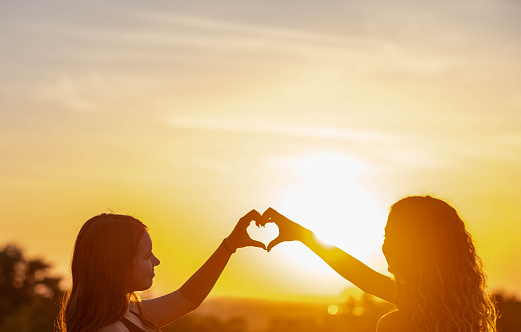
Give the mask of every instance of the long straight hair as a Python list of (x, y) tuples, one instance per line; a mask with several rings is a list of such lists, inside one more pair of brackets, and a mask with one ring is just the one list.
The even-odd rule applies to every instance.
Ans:
[(71, 266), (72, 287), (66, 294), (62, 302), (62, 306), (58, 320), (58, 329), (63, 332), (79, 332), (96, 331), (104, 326), (119, 321), (126, 313), (129, 301), (133, 300), (137, 302), (141, 314), (139, 303), (140, 299), (138, 294), (127, 289), (127, 281), (132, 269), (133, 260), (136, 255), (139, 239), (148, 229), (142, 222), (132, 216), (113, 214), (101, 214), (88, 220), (79, 231), (75, 244)]
[(428, 196), (413, 196), (402, 199), (392, 206), (386, 227), (386, 240), (389, 240), (388, 252), (393, 258), (389, 265), (397, 282), (397, 306), (409, 315), (412, 327), (415, 331), (424, 331), (495, 332), (497, 315), (494, 303), (486, 292), (486, 278), (481, 261), (477, 253), (470, 234), (455, 209), (442, 200)]

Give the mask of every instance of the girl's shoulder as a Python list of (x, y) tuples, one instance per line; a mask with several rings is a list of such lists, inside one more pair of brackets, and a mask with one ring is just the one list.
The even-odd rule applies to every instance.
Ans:
[(410, 321), (408, 316), (404, 312), (399, 310), (395, 310), (381, 317), (378, 322), (377, 328), (377, 332), (407, 332), (411, 331), (410, 326)]

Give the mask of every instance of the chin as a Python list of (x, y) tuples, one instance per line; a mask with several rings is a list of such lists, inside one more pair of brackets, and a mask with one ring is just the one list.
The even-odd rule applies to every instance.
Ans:
[(135, 290), (137, 291), (144, 291), (148, 289), (152, 286), (153, 282), (151, 281), (147, 283), (145, 283), (139, 287), (139, 288)]
[(148, 290), (151, 286), (150, 284), (149, 286), (143, 287), (141, 287), (135, 290), (136, 291), (144, 291)]
[(153, 282), (152, 279), (150, 282), (146, 284), (146, 287), (142, 290), (147, 290), (148, 289), (152, 286)]

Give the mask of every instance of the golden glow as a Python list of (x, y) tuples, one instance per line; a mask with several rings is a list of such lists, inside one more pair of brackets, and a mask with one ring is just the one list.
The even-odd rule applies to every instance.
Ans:
[(264, 226), (257, 227), (253, 221), (249, 227), (248, 227), (247, 231), (251, 238), (257, 241), (264, 243), (267, 247), (270, 242), (278, 236), (278, 228), (274, 223), (269, 223)]
[(334, 304), (332, 304), (328, 306), (327, 310), (330, 315), (334, 315), (338, 314), (339, 310), (339, 307), (336, 305)]
[[(348, 249), (351, 254), (360, 259), (367, 259), (380, 249), (384, 227), (386, 220), (386, 211), (379, 206), (376, 200), (357, 180), (372, 168), (353, 157), (337, 153), (323, 152), (289, 160), (290, 172), (300, 172), (299, 183), (286, 191), (280, 200), (280, 212), (297, 222), (312, 230), (321, 241)], [(297, 253), (288, 252), (294, 261), (298, 261)], [(299, 258), (308, 264), (307, 257)]]
[(367, 174), (369, 170), (369, 166), (361, 162), (354, 157), (336, 152), (326, 151), (328, 152), (319, 152), (312, 154), (293, 158), (288, 161), (289, 166), (296, 172), (301, 173), (302, 175), (315, 182), (324, 182), (331, 183), (343, 181), (347, 179), (355, 179), (363, 174)]
[(355, 316), (359, 316), (363, 315), (364, 311), (363, 307), (359, 306), (355, 306), (357, 307), (353, 308), (352, 313)]
[[(387, 271), (380, 251), (389, 205), (408, 194), (432, 194), (449, 199), (464, 218), (484, 257), (491, 287), (521, 292), (518, 235), (521, 231), (520, 186), (513, 180), (521, 178), (521, 103), (519, 87), (521, 49), (518, 45), (517, 1), (460, 2), (456, 7), (449, 1), (426, 6), (405, 2), (406, 10), (389, 10), (384, 0), (340, 7), (334, 2), (309, 2), (297, 16), (285, 1), (269, 7), (259, 2), (243, 2), (239, 10), (229, 10), (217, 2), (206, 1), (205, 6), (150, 6), (139, 0), (121, 4), (100, 1), (78, 6), (73, 2), (24, 7), (22, 0), (0, 13), (4, 51), (0, 66), (0, 208), (1, 224), (0, 245), (15, 241), (32, 253), (47, 257), (58, 271), (67, 271), (76, 233), (86, 219), (108, 210), (137, 216), (149, 226), (155, 250), (161, 259), (153, 291), (158, 295), (179, 287), (208, 258), (240, 217), (253, 208), (261, 211), (270, 206), (312, 230), (325, 242), (336, 245), (380, 271)], [(268, 253), (242, 248), (234, 256), (211, 294), (278, 298), (337, 295), (348, 284), (304, 246), (288, 242)], [(107, 21), (98, 13), (113, 13)]]

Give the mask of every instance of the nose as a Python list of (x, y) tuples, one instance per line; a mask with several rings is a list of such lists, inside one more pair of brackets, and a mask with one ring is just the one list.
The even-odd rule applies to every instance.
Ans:
[(154, 255), (154, 260), (155, 258), (154, 262), (154, 266), (156, 266), (160, 264), (160, 260)]

